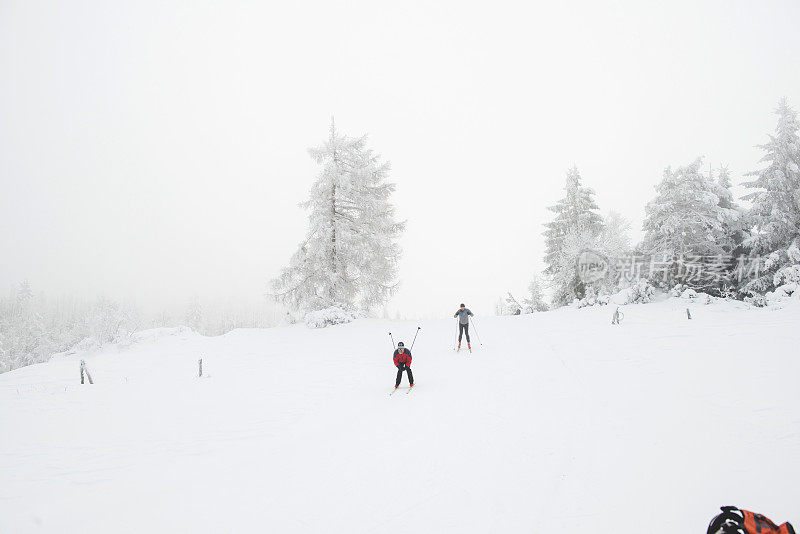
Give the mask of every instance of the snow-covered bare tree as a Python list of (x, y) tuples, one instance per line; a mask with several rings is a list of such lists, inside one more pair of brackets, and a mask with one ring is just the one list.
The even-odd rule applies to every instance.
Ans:
[(528, 287), (529, 297), (524, 300), (525, 308), (525, 312), (528, 313), (547, 311), (548, 307), (544, 299), (544, 294), (541, 287), (538, 276), (534, 275), (532, 280)]
[(90, 312), (85, 319), (85, 326), (90, 337), (94, 339), (99, 345), (118, 342), (137, 330), (139, 322), (137, 313), (132, 307), (101, 296), (96, 301)]
[(688, 262), (701, 262), (704, 258), (725, 256), (731, 252), (729, 234), (731, 210), (721, 206), (720, 189), (710, 176), (701, 173), (702, 158), (697, 158), (693, 163), (683, 167), (665, 169), (662, 181), (656, 186), (657, 196), (646, 205), (643, 227), (645, 234), (641, 247), (645, 253), (666, 265), (653, 276), (652, 282), (668, 286), (680, 283), (703, 288), (710, 284), (708, 280), (686, 271), (685, 266)]
[(201, 332), (203, 324), (203, 310), (197, 295), (193, 295), (190, 299), (186, 310), (185, 317), (186, 325), (196, 332)]
[(503, 297), (499, 297), (497, 301), (495, 303), (495, 315), (500, 316), (505, 315), (505, 301)]
[(175, 323), (171, 317), (169, 312), (162, 310), (153, 317), (151, 321), (151, 327), (156, 328), (160, 328), (174, 326)]
[(509, 291), (504, 299), (504, 302), (502, 307), (502, 311), (501, 315), (519, 315), (523, 312), (523, 307)]
[(604, 219), (603, 228), (599, 236), (598, 245), (600, 251), (609, 258), (616, 258), (623, 257), (630, 254), (632, 250), (629, 233), (631, 226), (629, 221), (616, 211), (611, 211)]
[(45, 354), (49, 356), (44, 326), (45, 322), (41, 314), (29, 282), (25, 279), (17, 288), (14, 295), (4, 303), (0, 320), (0, 334), (2, 338), (2, 345), (3, 361), (0, 361), (0, 372), (43, 361)]
[(592, 282), (591, 287), (592, 291), (583, 297), (604, 294), (612, 294), (622, 287), (627, 287), (630, 283), (630, 274), (626, 272), (620, 272), (620, 266), (628, 265), (628, 261), (632, 256), (633, 252), (629, 232), (631, 228), (631, 223), (616, 211), (611, 211), (603, 220), (603, 227), (596, 239), (595, 250), (608, 261), (608, 271), (603, 278)]
[(546, 267), (544, 272), (553, 288), (553, 304), (559, 306), (570, 303), (574, 299), (584, 297), (585, 287), (576, 270), (576, 261), (581, 251), (587, 249), (596, 249), (598, 245), (598, 237), (603, 229), (603, 219), (595, 202), (593, 190), (582, 185), (578, 168), (574, 167), (568, 171), (565, 189), (566, 196), (548, 209), (556, 213), (555, 220), (545, 224), (546, 229), (544, 233), (546, 249), (545, 258)]
[(22, 306), (24, 306), (32, 300), (34, 295), (29, 281), (27, 279), (20, 283), (17, 292), (17, 302)]
[(390, 166), (366, 146), (367, 136), (353, 138), (339, 134), (332, 120), (328, 140), (321, 146), (310, 150), (310, 155), (323, 167), (311, 189), (310, 199), (300, 206), (310, 210), (308, 234), (291, 259), (289, 264), (271, 284), (272, 294), (276, 300), (296, 311), (311, 311), (336, 306), (346, 309), (359, 309), (366, 312), (385, 303), (397, 288), (397, 266), (400, 255), (398, 240), (406, 223), (395, 221), (395, 210), (389, 199), (396, 186), (387, 182)]
[(775, 135), (770, 135), (769, 143), (759, 146), (765, 153), (760, 162), (767, 164), (763, 169), (749, 173), (755, 179), (742, 185), (757, 190), (743, 197), (752, 202), (748, 217), (754, 227), (753, 231), (744, 244), (753, 254), (767, 259), (768, 269), (760, 276), (747, 282), (743, 289), (751, 293), (767, 291), (774, 286), (773, 273), (791, 263), (791, 255), (788, 250), (800, 237), (800, 140), (797, 135), (800, 125), (795, 110), (788, 105), (786, 99), (782, 99), (775, 112), (779, 117)]

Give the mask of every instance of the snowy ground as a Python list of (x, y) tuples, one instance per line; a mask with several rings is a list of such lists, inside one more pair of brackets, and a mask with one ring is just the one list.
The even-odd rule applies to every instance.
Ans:
[[(240, 330), (213, 339), (190, 333), (149, 332), (135, 345), (84, 356), (96, 384), (78, 385), (78, 355), (53, 358), (51, 362), (0, 375), (0, 532), (114, 533), (132, 532), (427, 532), (616, 532), (647, 533), (703, 532), (719, 505), (733, 504), (763, 512), (775, 520), (800, 522), (800, 353), (800, 305), (781, 310), (747, 309), (741, 304), (692, 305), (693, 320), (686, 319), (684, 302), (673, 299), (654, 304), (627, 306), (622, 327), (610, 326), (610, 308), (559, 311), (519, 317), (476, 317), (483, 344), (472, 353), (454, 353), (455, 319), (424, 322), (414, 352), (415, 391), (388, 396), (395, 380), (388, 331), (408, 344), (418, 323), (366, 320), (321, 330), (297, 326), (264, 330)], [(196, 378), (197, 359), (202, 356), (208, 378)]]

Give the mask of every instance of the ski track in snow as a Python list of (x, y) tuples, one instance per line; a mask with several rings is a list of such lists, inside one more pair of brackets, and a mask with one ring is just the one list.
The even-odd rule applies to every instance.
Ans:
[[(739, 304), (717, 303), (707, 306), (671, 299), (657, 303), (625, 307), (621, 326), (610, 326), (612, 308), (566, 310), (516, 317), (476, 317), (484, 345), (476, 342), (472, 353), (453, 351), (453, 320), (402, 322), (371, 319), (315, 331), (300, 325), (264, 330), (239, 330), (211, 339), (188, 332), (153, 336), (127, 348), (107, 347), (103, 353), (60, 356), (51, 361), (0, 375), (0, 532), (410, 532), (584, 532), (613, 529), (624, 532), (702, 532), (720, 505), (733, 504), (760, 511), (777, 520), (800, 522), (800, 422), (797, 383), (800, 304), (780, 310), (743, 310)], [(418, 323), (422, 327), (414, 349), (415, 392), (389, 395), (395, 378), (388, 331), (409, 344)], [(78, 361), (84, 357), (96, 384), (78, 385)], [(196, 377), (200, 356), (206, 377)]]

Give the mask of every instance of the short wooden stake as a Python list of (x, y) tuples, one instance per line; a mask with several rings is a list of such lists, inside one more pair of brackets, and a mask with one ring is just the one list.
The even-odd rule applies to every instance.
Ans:
[(686, 308), (687, 317), (690, 321), (692, 319), (689, 308)]
[(93, 381), (84, 360), (81, 360), (80, 366), (81, 384), (84, 384), (84, 373), (90, 384), (93, 384)]
[(201, 357), (198, 362), (199, 366), (199, 377), (202, 377), (203, 375), (202, 363), (203, 361)]

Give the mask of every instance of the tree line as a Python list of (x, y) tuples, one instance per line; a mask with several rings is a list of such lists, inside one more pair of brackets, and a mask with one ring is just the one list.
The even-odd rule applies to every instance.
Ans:
[[(797, 115), (784, 98), (775, 110), (779, 123), (763, 149), (762, 168), (746, 174), (742, 185), (752, 191), (744, 197), (751, 205), (744, 209), (732, 195), (732, 180), (727, 166), (705, 170), (701, 156), (683, 166), (665, 168), (654, 198), (645, 206), (644, 239), (633, 246), (627, 234), (630, 224), (616, 212), (601, 216), (592, 188), (585, 186), (576, 166), (567, 171), (564, 197), (548, 208), (555, 215), (544, 227), (545, 268), (541, 276), (533, 276), (526, 298), (519, 300), (510, 293), (496, 305), (499, 314), (529, 313), (578, 302), (583, 304), (604, 303), (603, 297), (628, 287), (633, 298), (650, 298), (653, 286), (665, 289), (688, 288), (718, 296), (745, 299), (762, 306), (770, 292), (793, 292), (793, 284), (800, 283), (798, 243), (800, 232), (800, 149)], [(309, 152), (322, 167), (304, 207), (310, 211), (308, 232), (287, 266), (271, 283), (271, 295), (294, 312), (305, 313), (328, 309), (369, 314), (389, 300), (398, 287), (399, 240), (405, 224), (396, 220), (390, 196), (396, 186), (388, 181), (389, 165), (366, 146), (366, 136), (353, 138), (340, 134), (332, 122), (327, 142)], [(588, 254), (604, 267), (601, 276), (586, 279), (580, 269), (581, 257)], [(550, 303), (545, 302), (543, 285), (550, 291)]]
[[(591, 188), (584, 185), (578, 169), (574, 167), (567, 172), (564, 197), (548, 209), (556, 214), (545, 226), (544, 236), (546, 249), (544, 277), (552, 292), (551, 306), (558, 307), (577, 302), (582, 305), (607, 302), (608, 295), (628, 287), (633, 300), (650, 298), (653, 287), (675, 291), (689, 289), (720, 297), (741, 299), (763, 307), (772, 298), (792, 295), (800, 283), (800, 148), (798, 115), (783, 98), (774, 112), (778, 115), (776, 130), (760, 148), (763, 152), (761, 168), (745, 174), (741, 185), (751, 191), (742, 198), (751, 204), (746, 208), (738, 203), (731, 190), (733, 184), (728, 168), (704, 169), (702, 156), (679, 167), (667, 167), (656, 187), (656, 196), (646, 204), (642, 241), (632, 247), (624, 232), (631, 226), (615, 213), (605, 218), (601, 216)], [(535, 311), (528, 298), (523, 306), (510, 294), (498, 304), (498, 313), (515, 314)], [(584, 277), (579, 265), (583, 255), (590, 255), (603, 270), (598, 277)], [(538, 280), (534, 279), (530, 290), (533, 299), (542, 295)]]
[(186, 326), (203, 335), (220, 335), (237, 328), (262, 328), (276, 325), (274, 312), (268, 302), (261, 306), (238, 303), (210, 302), (203, 306), (197, 296), (191, 297), (184, 308), (174, 312), (143, 313), (134, 303), (102, 297), (91, 300), (71, 296), (49, 297), (43, 292), (35, 292), (28, 281), (23, 281), (17, 287), (0, 297), (0, 373), (47, 360), (54, 354), (68, 351), (76, 347), (86, 350), (99, 349), (108, 344), (129, 344), (134, 333), (142, 329)]
[[(682, 166), (665, 168), (654, 198), (645, 207), (644, 238), (634, 246), (626, 235), (631, 225), (616, 212), (602, 217), (592, 191), (575, 167), (567, 171), (564, 197), (548, 208), (555, 215), (544, 227), (545, 271), (532, 277), (526, 298), (520, 300), (509, 294), (497, 304), (498, 314), (532, 313), (577, 302), (582, 305), (607, 302), (608, 294), (627, 288), (632, 300), (648, 300), (653, 294), (652, 288), (700, 290), (713, 295), (747, 300), (764, 306), (772, 296), (792, 295), (800, 282), (800, 126), (797, 115), (784, 98), (777, 107), (778, 125), (762, 149), (761, 168), (745, 174), (747, 208), (740, 206), (731, 191), (733, 181), (726, 166), (705, 170), (702, 157)], [(367, 136), (349, 137), (339, 132), (332, 120), (327, 140), (308, 152), (321, 167), (304, 208), (309, 210), (309, 229), (285, 268), (271, 281), (268, 296), (298, 315), (313, 312), (314, 326), (344, 322), (360, 314), (369, 315), (384, 306), (398, 288), (399, 241), (406, 223), (397, 220), (391, 197), (396, 185), (388, 181), (391, 165), (367, 146)], [(220, 334), (235, 328), (272, 326), (275, 321), (261, 310), (215, 308), (205, 312), (196, 297), (189, 302), (183, 317), (159, 316), (145, 320), (134, 306), (102, 298), (89, 302), (73, 298), (49, 300), (42, 295), (36, 296), (25, 281), (11, 294), (0, 298), (0, 372), (41, 361), (78, 343), (100, 344), (123, 341), (139, 328), (183, 324), (208, 335)], [(543, 285), (552, 296), (547, 304)], [(585, 256), (587, 272), (580, 270)]]

